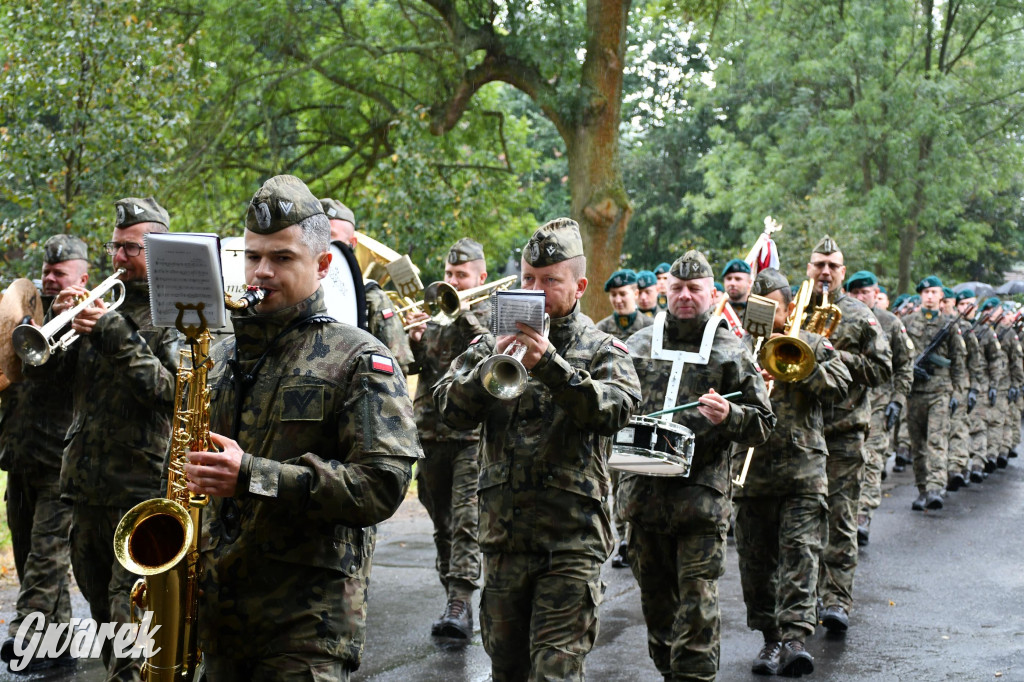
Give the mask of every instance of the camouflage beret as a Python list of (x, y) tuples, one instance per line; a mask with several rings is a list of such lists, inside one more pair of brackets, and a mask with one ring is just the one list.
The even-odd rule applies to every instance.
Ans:
[(729, 274), (737, 272), (749, 274), (751, 273), (751, 268), (749, 264), (742, 260), (737, 258), (734, 258), (727, 262), (721, 274), (722, 279)]
[(951, 288), (943, 285), (943, 298), (951, 298), (956, 299), (956, 292)]
[(716, 281), (714, 284), (716, 291), (724, 293), (724, 286), (720, 283)]
[(663, 262), (656, 266), (653, 271), (655, 275), (667, 274), (670, 270), (671, 266), (668, 262)]
[(479, 260), (483, 260), (485, 257), (482, 245), (478, 242), (469, 238), (462, 238), (455, 243), (450, 249), (446, 258), (447, 263), (454, 265)]
[(849, 292), (859, 289), (877, 285), (878, 281), (876, 276), (869, 271), (863, 270), (855, 273), (849, 277), (845, 285), (845, 289)]
[(652, 271), (646, 270), (641, 270), (636, 273), (638, 289), (644, 289), (658, 285), (657, 284), (657, 277)]
[(812, 253), (820, 253), (824, 255), (828, 255), (840, 251), (839, 246), (831, 236), (825, 235), (812, 250)]
[(354, 226), (356, 224), (354, 214), (352, 210), (342, 203), (334, 199), (328, 198), (322, 198), (320, 202), (322, 209), (329, 219), (346, 221), (350, 223)]
[(584, 255), (583, 245), (578, 223), (570, 218), (559, 218), (548, 222), (538, 228), (527, 243), (523, 251), (523, 259), (532, 266), (539, 268), (550, 266), (576, 257)]
[(604, 286), (604, 291), (607, 292), (613, 288), (618, 288), (630, 285), (637, 285), (637, 275), (633, 270), (623, 269), (615, 272), (607, 281)]
[(712, 269), (704, 255), (700, 252), (696, 250), (689, 250), (674, 262), (670, 270), (670, 274), (680, 279), (688, 280), (692, 279), (709, 278), (713, 278), (714, 276)]
[(943, 288), (943, 283), (937, 276), (931, 275), (926, 277), (918, 283), (915, 289), (917, 293), (921, 293), (925, 289), (935, 287)]
[(44, 245), (44, 262), (48, 264), (55, 264), (72, 260), (88, 260), (88, 248), (85, 242), (74, 236), (67, 234), (58, 234), (49, 238)]
[(141, 223), (155, 222), (169, 227), (169, 216), (167, 212), (153, 197), (143, 198), (129, 198), (121, 199), (115, 202), (116, 219), (114, 227), (123, 229)]
[(910, 296), (904, 293), (897, 296), (893, 303), (893, 307), (896, 308), (900, 307)]
[(751, 293), (760, 296), (766, 296), (770, 293), (779, 290), (790, 287), (788, 280), (778, 269), (772, 268), (766, 268), (758, 273), (751, 287)]
[(956, 299), (958, 302), (969, 298), (976, 298), (976, 292), (972, 289), (968, 288), (961, 291), (956, 294)]
[(267, 180), (253, 196), (249, 203), (246, 214), (246, 228), (252, 232), (263, 235), (272, 234), (296, 224), (311, 216), (325, 213), (320, 203), (300, 179), (290, 175), (278, 175)]

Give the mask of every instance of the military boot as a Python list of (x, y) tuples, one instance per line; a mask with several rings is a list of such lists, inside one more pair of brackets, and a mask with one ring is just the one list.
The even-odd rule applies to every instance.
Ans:
[(951, 492), (955, 492), (967, 484), (965, 478), (962, 473), (958, 472), (949, 475), (946, 490)]
[(619, 543), (616, 551), (612, 558), (611, 564), (613, 568), (629, 568), (627, 553), (628, 548), (626, 539), (619, 542)]
[(999, 468), (1006, 468), (1008, 465), (1008, 454), (1004, 452), (997, 455), (996, 460), (996, 466)]
[(991, 457), (988, 457), (985, 459), (984, 470), (985, 473), (993, 473), (997, 468), (997, 463), (995, 458)]
[(766, 675), (775, 675), (778, 671), (782, 646), (781, 641), (766, 641), (753, 662), (751, 670), (753, 674)]
[(847, 610), (842, 606), (837, 604), (825, 608), (821, 614), (821, 622), (830, 632), (837, 633), (842, 633), (846, 632), (849, 626), (849, 616)]
[(470, 640), (473, 633), (473, 619), (471, 602), (467, 599), (449, 598), (445, 612), (441, 619), (436, 636), (446, 638)]
[(783, 676), (790, 677), (800, 677), (805, 674), (813, 674), (814, 666), (814, 660), (810, 653), (806, 651), (804, 643), (798, 640), (788, 640), (782, 646), (778, 673)]
[(984, 472), (981, 466), (976, 465), (971, 468), (970, 473), (970, 478), (971, 482), (978, 483), (982, 483), (984, 480)]
[[(898, 471), (903, 471), (905, 466), (912, 464), (912, 459), (910, 455), (909, 450), (906, 446), (898, 446), (895, 456), (895, 465), (901, 467)], [(895, 466), (894, 467), (894, 471), (896, 471)]]
[(864, 546), (868, 545), (869, 541), (870, 516), (864, 513), (858, 514), (857, 525), (857, 542), (858, 546)]

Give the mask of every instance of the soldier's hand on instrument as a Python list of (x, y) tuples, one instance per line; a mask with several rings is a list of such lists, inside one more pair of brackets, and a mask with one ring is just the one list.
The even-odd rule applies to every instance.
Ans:
[(732, 405), (712, 388), (709, 392), (698, 399), (699, 404), (697, 408), (699, 412), (715, 425), (722, 423), (729, 415)]
[(76, 285), (62, 289), (55, 298), (53, 304), (53, 312), (58, 315), (76, 306), (81, 299), (89, 295), (89, 291), (82, 287)]
[(94, 306), (87, 307), (77, 314), (72, 321), (72, 329), (76, 332), (82, 335), (86, 335), (91, 334), (97, 322), (107, 311), (107, 307), (103, 301), (97, 300)]
[[(413, 309), (406, 314), (406, 324), (408, 325), (426, 321), (430, 319), (429, 315), (422, 311)], [(421, 339), (425, 331), (426, 325), (420, 324), (410, 328), (408, 331), (410, 341), (418, 343)]]
[(765, 382), (768, 383), (775, 380), (775, 377), (769, 372), (765, 369), (761, 368), (760, 373)]
[(211, 432), (211, 440), (216, 447), (220, 448), (221, 452), (205, 452), (191, 451), (187, 452), (188, 462), (185, 467), (189, 490), (194, 493), (222, 497), (232, 497), (235, 492), (243, 451), (235, 440)]
[(516, 325), (519, 330), (514, 339), (527, 346), (527, 350), (521, 361), (524, 367), (528, 370), (532, 370), (540, 360), (544, 353), (547, 349), (550, 342), (548, 338), (542, 333), (523, 323), (517, 321)]

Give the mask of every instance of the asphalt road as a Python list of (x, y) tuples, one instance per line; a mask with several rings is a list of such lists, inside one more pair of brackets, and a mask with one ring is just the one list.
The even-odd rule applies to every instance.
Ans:
[[(996, 472), (987, 481), (949, 495), (943, 511), (912, 512), (909, 505), (916, 495), (910, 472), (892, 475), (884, 485), (885, 499), (874, 520), (870, 545), (861, 552), (850, 631), (841, 639), (828, 638), (821, 627), (807, 645), (817, 664), (812, 679), (823, 681), (988, 680), (1024, 680), (1024, 460), (1013, 459), (1009, 469)], [(470, 645), (452, 650), (430, 641), (429, 625), (443, 610), (443, 593), (435, 576), (430, 521), (416, 500), (408, 500), (395, 518), (382, 525), (372, 574), (366, 651), (362, 667), (352, 679), (365, 682), (464, 682), (489, 679), (489, 662), (477, 632)], [(586, 663), (589, 680), (660, 680), (646, 653), (646, 635), (636, 585), (630, 571), (604, 566), (607, 589), (601, 612), (600, 636)], [(720, 681), (764, 680), (749, 672), (750, 662), (761, 645), (760, 634), (747, 630), (734, 549), (730, 540), (727, 572), (720, 584), (723, 630)], [(73, 675), (25, 677), (0, 672), (0, 680), (103, 679), (96, 661), (87, 661)], [(14, 589), (1, 590), (4, 622), (12, 616)], [(75, 614), (84, 617), (89, 611), (76, 591)]]

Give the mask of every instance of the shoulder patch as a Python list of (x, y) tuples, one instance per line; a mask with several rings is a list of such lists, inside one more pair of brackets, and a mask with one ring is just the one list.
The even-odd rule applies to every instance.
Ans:
[(384, 320), (389, 319), (393, 317), (394, 313), (392, 308), (386, 308), (381, 310), (381, 314)]
[(617, 339), (612, 339), (612, 345), (619, 350), (628, 355), (629, 353), (627, 346), (623, 343)]
[(834, 346), (833, 346), (828, 338), (824, 338), (823, 341), (823, 345), (827, 350), (834, 351)]
[(391, 375), (395, 373), (393, 361), (388, 357), (376, 354), (372, 354), (371, 357), (371, 366), (374, 371)]
[(877, 320), (873, 317), (868, 320), (870, 326), (877, 326), (878, 324)]
[(478, 334), (470, 341), (469, 346), (472, 346), (480, 342), (484, 335)]

